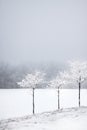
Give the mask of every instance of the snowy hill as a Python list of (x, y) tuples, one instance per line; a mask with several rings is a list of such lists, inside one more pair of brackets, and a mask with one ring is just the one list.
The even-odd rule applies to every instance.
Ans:
[(79, 108), (72, 108), (62, 109), (58, 111), (48, 112), (40, 114), (37, 114), (33, 116), (27, 116), (20, 118), (15, 118), (11, 119), (3, 120), (0, 121), (0, 130), (59, 130), (57, 129), (62, 130), (87, 130), (87, 107), (83, 107)]

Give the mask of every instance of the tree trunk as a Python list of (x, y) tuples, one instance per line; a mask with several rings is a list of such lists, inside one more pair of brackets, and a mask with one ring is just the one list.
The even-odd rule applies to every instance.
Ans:
[(34, 97), (34, 92), (35, 88), (33, 88), (33, 114), (35, 114), (35, 108)]
[(58, 89), (58, 109), (60, 109), (60, 95), (59, 86)]
[(80, 95), (81, 83), (79, 81), (79, 98), (78, 96), (79, 100), (79, 108), (81, 104), (80, 103)]

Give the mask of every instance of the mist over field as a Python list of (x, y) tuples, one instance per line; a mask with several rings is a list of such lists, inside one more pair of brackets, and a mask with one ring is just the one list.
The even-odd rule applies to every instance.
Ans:
[(87, 50), (86, 52), (87, 44), (87, 36), (86, 38), (87, 30), (87, 1), (83, 0), (64, 1), (56, 0), (37, 1), (33, 0), (7, 0), (0, 0), (0, 78), (0, 88), (6, 88), (8, 86), (12, 86), (12, 88), (17, 87), (17, 86), (16, 82), (21, 79), (22, 79), (24, 75), (36, 69), (39, 70), (45, 70), (46, 73), (47, 71), (47, 79), (49, 79), (56, 75), (57, 72), (66, 68), (66, 64), (68, 60), (87, 60)]

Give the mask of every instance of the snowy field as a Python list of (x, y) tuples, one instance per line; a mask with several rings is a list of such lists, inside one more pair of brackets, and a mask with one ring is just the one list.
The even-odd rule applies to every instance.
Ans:
[(80, 108), (70, 108), (57, 111), (43, 113), (41, 114), (37, 114), (34, 116), (27, 116), (20, 118), (16, 118), (5, 120), (0, 121), (0, 130), (87, 130), (87, 107), (82, 107)]
[(78, 90), (70, 89), (61, 89), (60, 94), (61, 109), (58, 112), (57, 107), (57, 91), (53, 89), (45, 89), (41, 90), (41, 89), (35, 91), (35, 111), (36, 113), (33, 117), (32, 112), (32, 91), (28, 89), (12, 89), (4, 90), (6, 89), (1, 89), (0, 92), (0, 130), (87, 130), (87, 91), (86, 89), (82, 89), (81, 92), (81, 108), (78, 108)]
[[(17, 117), (27, 116), (28, 115), (32, 115), (32, 91), (28, 89), (0, 89), (0, 120), (5, 119)], [(40, 89), (35, 91), (35, 113), (40, 113), (44, 112), (57, 110), (57, 91), (53, 89), (44, 89), (42, 90)], [(61, 108), (65, 108), (78, 107), (78, 90), (74, 89), (61, 89), (60, 92), (60, 100)], [(82, 89), (81, 92), (81, 106), (87, 106), (87, 89)]]

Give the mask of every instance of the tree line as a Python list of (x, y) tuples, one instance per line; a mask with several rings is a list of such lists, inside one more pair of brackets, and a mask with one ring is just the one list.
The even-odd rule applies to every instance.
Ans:
[(47, 73), (46, 78), (46, 80), (49, 80), (54, 77), (59, 70), (64, 68), (62, 64), (62, 68), (60, 64), (55, 65), (57, 64), (49, 64), (51, 63), (45, 64), (46, 63), (42, 64), (38, 63), (39, 64), (31, 63), (26, 64), (22, 65), (22, 64), (16, 66), (15, 64), (14, 66), (6, 63), (0, 63), (0, 88), (5, 89), (9, 89), (20, 88), (18, 84), (17, 83), (17, 82), (22, 80), (27, 74), (28, 73), (32, 73), (36, 70), (38, 70), (43, 71)]
[(68, 68), (69, 69), (65, 70), (58, 72), (58, 73), (54, 78), (49, 81), (46, 81), (46, 73), (40, 71), (36, 71), (32, 73), (29, 73), (19, 82), (16, 83), (21, 87), (26, 88), (31, 88), (32, 90), (33, 95), (32, 98), (33, 110), (33, 114), (35, 114), (35, 98), (34, 100), (35, 96), (34, 96), (35, 94), (35, 89), (41, 88), (42, 86), (42, 84), (46, 84), (46, 88), (53, 88), (57, 89), (58, 93), (58, 109), (60, 109), (60, 88), (63, 86), (73, 84), (75, 87), (75, 84), (78, 88), (78, 104), (79, 108), (81, 106), (80, 101), (80, 95), (81, 97), (80, 91), (82, 87), (83, 83), (87, 81), (87, 62), (73, 61), (74, 62), (69, 62), (68, 67)]

